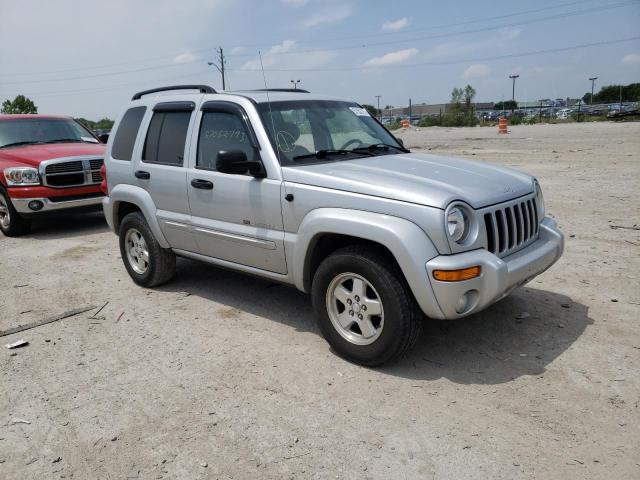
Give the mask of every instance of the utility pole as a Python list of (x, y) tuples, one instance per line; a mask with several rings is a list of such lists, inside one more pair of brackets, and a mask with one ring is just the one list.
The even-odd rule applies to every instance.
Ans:
[(539, 123), (542, 123), (542, 110), (543, 102), (544, 101), (540, 100), (539, 115)]
[(378, 112), (379, 120), (382, 121), (382, 113), (380, 109), (380, 101), (381, 95), (376, 95), (377, 101), (377, 110)]
[(408, 110), (409, 116), (409, 124), (411, 124), (412, 108), (412, 101), (410, 97), (409, 102), (409, 106)]
[(619, 92), (619, 112), (621, 113), (623, 109), (622, 102), (622, 85), (620, 85)]
[(297, 90), (297, 84), (301, 82), (301, 80), (290, 80), (290, 81), (294, 86), (294, 90)]
[(588, 79), (591, 81), (592, 85), (591, 90), (590, 105), (593, 105), (593, 103), (594, 88), (595, 80), (599, 79), (597, 77), (592, 77)]
[(513, 83), (512, 84), (512, 114), (513, 114), (515, 106), (515, 82), (518, 77), (519, 79), (519, 75), (509, 75), (509, 78), (512, 79)]
[(219, 47), (217, 51), (218, 55), (217, 62), (208, 62), (208, 66), (214, 66), (221, 73), (222, 81), (222, 89), (226, 91), (225, 68), (226, 60), (224, 59), (224, 55), (222, 47)]

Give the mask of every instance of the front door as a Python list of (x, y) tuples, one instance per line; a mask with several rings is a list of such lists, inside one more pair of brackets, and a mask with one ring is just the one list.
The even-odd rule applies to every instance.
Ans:
[(216, 159), (219, 151), (243, 150), (249, 160), (260, 160), (259, 146), (245, 112), (238, 104), (222, 101), (213, 101), (204, 103), (200, 112), (197, 139), (192, 150), (187, 177), (192, 226), (199, 254), (280, 274), (287, 273), (284, 250), (284, 234), (281, 209), (281, 193), (282, 183), (279, 179), (257, 178), (248, 174), (227, 174), (216, 171)]

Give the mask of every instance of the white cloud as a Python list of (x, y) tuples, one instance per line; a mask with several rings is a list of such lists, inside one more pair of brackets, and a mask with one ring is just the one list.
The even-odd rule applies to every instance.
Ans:
[(397, 31), (405, 28), (410, 24), (409, 20), (405, 17), (394, 21), (385, 21), (382, 26), (382, 30)]
[(285, 5), (293, 7), (300, 7), (306, 5), (308, 2), (308, 0), (281, 0)]
[(480, 78), (488, 76), (492, 71), (490, 67), (484, 64), (475, 64), (470, 66), (464, 71), (463, 76), (465, 79)]
[(313, 15), (303, 22), (303, 27), (312, 28), (327, 24), (336, 24), (348, 18), (352, 13), (350, 8), (346, 6), (341, 7), (337, 7), (327, 11)]
[(242, 53), (245, 51), (245, 47), (241, 46), (238, 46), (231, 49), (231, 54), (235, 54), (234, 55)]
[(389, 53), (379, 57), (375, 57), (368, 60), (364, 62), (363, 66), (370, 67), (379, 67), (391, 65), (403, 62), (410, 58), (414, 56), (418, 53), (418, 49), (414, 48), (410, 48)]
[(631, 65), (640, 64), (640, 54), (636, 53), (632, 53), (624, 56), (621, 62), (622, 64)]
[(173, 63), (189, 63), (193, 62), (196, 58), (197, 57), (193, 54), (189, 52), (185, 52), (174, 57), (173, 59)]
[(295, 45), (295, 41), (291, 40), (285, 40), (280, 44), (279, 44), (272, 46), (269, 52), (271, 54), (276, 54), (289, 52)]

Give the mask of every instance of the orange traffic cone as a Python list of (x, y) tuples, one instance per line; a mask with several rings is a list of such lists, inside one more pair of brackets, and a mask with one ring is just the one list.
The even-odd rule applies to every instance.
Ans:
[(498, 133), (502, 134), (506, 134), (508, 133), (507, 126), (507, 118), (505, 117), (499, 117)]

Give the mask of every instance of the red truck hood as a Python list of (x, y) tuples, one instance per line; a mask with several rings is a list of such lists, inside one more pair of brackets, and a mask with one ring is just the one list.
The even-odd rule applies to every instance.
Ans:
[(50, 144), (29, 145), (21, 147), (11, 147), (0, 150), (0, 161), (3, 160), (18, 162), (27, 165), (36, 167), (42, 162), (49, 159), (80, 156), (92, 156), (103, 157), (107, 146), (103, 144), (93, 144), (78, 142), (80, 143)]

